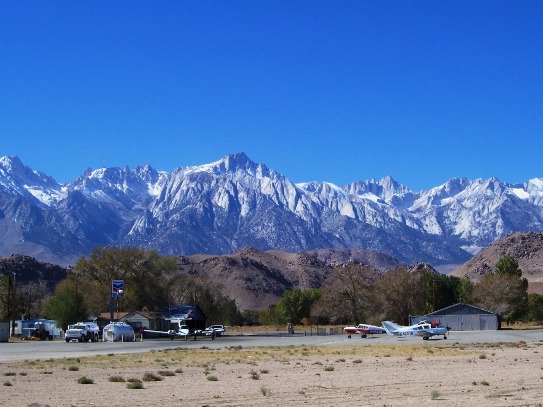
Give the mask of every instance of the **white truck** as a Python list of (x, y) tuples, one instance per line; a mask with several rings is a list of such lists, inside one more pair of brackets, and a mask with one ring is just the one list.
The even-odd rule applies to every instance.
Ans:
[(67, 332), (66, 330), (65, 339), (67, 343), (75, 340), (79, 342), (99, 342), (99, 334), (100, 330), (97, 324), (93, 322), (80, 322), (69, 326)]

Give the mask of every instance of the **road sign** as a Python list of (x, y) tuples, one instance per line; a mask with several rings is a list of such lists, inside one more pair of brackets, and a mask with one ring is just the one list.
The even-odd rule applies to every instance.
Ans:
[(112, 285), (111, 294), (112, 298), (117, 298), (124, 297), (124, 280), (114, 280), (112, 281)]

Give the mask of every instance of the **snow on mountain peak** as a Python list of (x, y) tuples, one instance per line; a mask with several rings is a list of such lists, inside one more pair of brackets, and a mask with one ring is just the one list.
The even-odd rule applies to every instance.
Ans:
[[(219, 254), (248, 245), (259, 244), (261, 249), (278, 248), (295, 251), (310, 247), (338, 247), (351, 246), (379, 248), (381, 244), (398, 255), (412, 257), (419, 251), (432, 259), (459, 258), (467, 254), (460, 247), (486, 246), (501, 235), (525, 227), (537, 232), (543, 230), (543, 179), (537, 178), (516, 185), (504, 183), (495, 178), (471, 181), (464, 178), (455, 178), (438, 187), (426, 191), (414, 192), (387, 176), (378, 181), (358, 181), (341, 187), (329, 182), (312, 182), (295, 184), (274, 170), (250, 160), (245, 153), (235, 153), (208, 164), (179, 168), (171, 172), (158, 172), (149, 166), (88, 169), (76, 180), (61, 187), (51, 178), (25, 167), (17, 157), (0, 157), (0, 197), (7, 200), (23, 198), (41, 208), (47, 205), (47, 216), (58, 216), (52, 224), (67, 233), (73, 233), (75, 241), (95, 245), (114, 241), (119, 244), (149, 245), (169, 253), (197, 251)], [(94, 236), (101, 236), (100, 240), (94, 241)]]
[(25, 166), (17, 156), (5, 156), (0, 158), (0, 188), (10, 193), (19, 195), (24, 197), (30, 195), (41, 204), (48, 206), (53, 202), (59, 199), (61, 195), (61, 186), (53, 178), (42, 173), (31, 169)]

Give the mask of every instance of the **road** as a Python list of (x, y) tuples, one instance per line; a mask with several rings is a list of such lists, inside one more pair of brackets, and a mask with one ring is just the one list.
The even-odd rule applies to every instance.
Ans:
[[(45, 359), (71, 358), (102, 354), (119, 354), (136, 353), (175, 348), (187, 348), (192, 349), (204, 347), (215, 349), (235, 346), (250, 347), (304, 345), (333, 345), (417, 343), (424, 343), (421, 337), (405, 337), (399, 338), (386, 335), (375, 335), (364, 339), (354, 335), (349, 339), (345, 334), (317, 336), (289, 335), (280, 336), (265, 336), (256, 335), (240, 336), (228, 335), (212, 340), (208, 338), (200, 338), (196, 341), (192, 340), (148, 339), (141, 342), (114, 342), (80, 343), (76, 342), (68, 343), (59, 340), (53, 341), (28, 341), (0, 343), (0, 363)], [(451, 330), (446, 341), (442, 337), (430, 339), (431, 343), (440, 342), (463, 343), (517, 342), (524, 341), (528, 343), (543, 341), (543, 329), (533, 329), (531, 330), (469, 331), (459, 332)]]

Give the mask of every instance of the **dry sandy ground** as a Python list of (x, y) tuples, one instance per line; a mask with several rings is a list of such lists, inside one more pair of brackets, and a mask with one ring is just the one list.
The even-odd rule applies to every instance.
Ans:
[[(541, 406), (543, 402), (543, 343), (520, 343), (511, 344), (421, 344), (329, 346), (295, 346), (291, 347), (203, 349), (194, 350), (178, 349), (131, 355), (107, 355), (84, 358), (0, 364), (2, 381), (0, 405), (44, 407), (71, 406), (278, 406), (336, 406), (347, 403), (356, 406)], [(129, 379), (142, 379), (142, 389), (128, 389)], [(93, 384), (78, 384), (81, 377), (92, 379)], [(145, 381), (146, 375), (161, 380)]]

